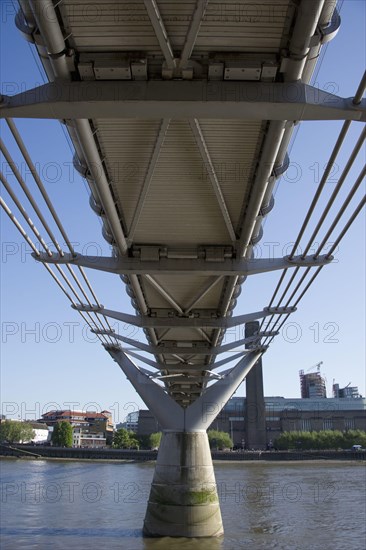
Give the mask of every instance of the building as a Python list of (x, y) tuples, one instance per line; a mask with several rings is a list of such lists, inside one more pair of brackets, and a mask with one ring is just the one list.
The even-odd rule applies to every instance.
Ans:
[(267, 441), (271, 440), (274, 441), (282, 432), (289, 431), (310, 431), (333, 430), (346, 431), (350, 429), (357, 429), (366, 430), (366, 400), (362, 398), (353, 400), (338, 398), (321, 398), (317, 397), (302, 399), (298, 398), (292, 399), (288, 399), (281, 397), (269, 397), (265, 398), (266, 404), (266, 419)]
[[(366, 399), (362, 398), (355, 399), (310, 397), (306, 399), (304, 398), (265, 397), (265, 415), (266, 445), (270, 446), (284, 431), (307, 431), (334, 430), (345, 431), (351, 429), (357, 429), (366, 430)], [(247, 407), (247, 401), (245, 397), (233, 397), (227, 403), (212, 423), (209, 429), (215, 429), (229, 433), (236, 448), (257, 448), (255, 444), (251, 444), (246, 429), (251, 423), (258, 424), (258, 416), (262, 410), (251, 406)], [(150, 411), (142, 409), (139, 413), (138, 429), (137, 434), (146, 435), (160, 430), (158, 423)], [(213, 406), (203, 414), (215, 415), (215, 407)]]
[(138, 429), (138, 427), (139, 411), (134, 411), (129, 413), (126, 417), (125, 421), (120, 423), (116, 425), (116, 430), (123, 429), (137, 433)]
[(46, 443), (50, 438), (51, 432), (49, 428), (45, 423), (30, 421), (24, 421), (31, 426), (33, 430), (33, 435), (30, 439), (19, 441), (22, 443), (32, 443), (39, 444)]
[(92, 435), (97, 436), (98, 442), (100, 438), (99, 435), (105, 440), (104, 445), (112, 443), (113, 435), (113, 427), (112, 416), (110, 412), (105, 410), (101, 412), (87, 411), (53, 410), (42, 415), (42, 422), (46, 423), (48, 426), (53, 427), (57, 422), (66, 421), (70, 423), (77, 439), (79, 441), (79, 435), (84, 434), (86, 439)]
[(320, 372), (316, 372), (304, 374), (303, 369), (299, 373), (300, 377), (301, 397), (304, 398), (326, 398), (326, 388), (325, 379), (321, 376)]
[(350, 386), (350, 384), (343, 388), (340, 388), (338, 383), (333, 383), (333, 397), (336, 398), (357, 399), (363, 396), (360, 395), (360, 394), (357, 386)]
[(149, 435), (157, 432), (162, 431), (162, 429), (156, 418), (154, 416), (149, 410), (139, 410), (137, 434), (140, 435)]
[(51, 433), (47, 425), (48, 424), (36, 422), (29, 421), (31, 422), (26, 422), (28, 423), (32, 426), (34, 434), (32, 439), (31, 441), (36, 444), (45, 443), (49, 441)]
[(73, 427), (73, 447), (91, 447), (96, 448), (105, 447), (107, 443), (106, 438), (103, 432), (96, 433), (87, 428), (83, 427)]

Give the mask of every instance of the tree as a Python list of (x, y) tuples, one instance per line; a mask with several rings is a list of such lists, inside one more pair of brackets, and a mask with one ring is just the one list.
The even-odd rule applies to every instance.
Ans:
[(151, 433), (149, 440), (150, 448), (153, 449), (158, 449), (160, 445), (162, 434), (161, 432)]
[(366, 445), (366, 432), (359, 430), (350, 430), (343, 432), (336, 430), (322, 430), (317, 432), (305, 432), (298, 431), (288, 432), (284, 432), (276, 439), (275, 446), (280, 450), (298, 449), (305, 450), (347, 449), (349, 449), (355, 444), (359, 444), (365, 447)]
[(32, 427), (29, 423), (25, 422), (5, 420), (1, 422), (0, 427), (0, 441), (5, 442), (12, 443), (27, 442), (32, 440), (34, 436), (34, 431)]
[(121, 428), (114, 433), (112, 445), (115, 448), (123, 448), (127, 449), (134, 448), (139, 448), (139, 443), (134, 433), (129, 431), (124, 428)]
[(66, 421), (61, 421), (56, 424), (53, 431), (52, 436), (52, 443), (57, 446), (72, 447), (73, 439), (73, 432), (72, 427), (70, 423)]
[(143, 435), (139, 434), (135, 434), (135, 436), (137, 439), (139, 446), (140, 449), (146, 449), (146, 450), (151, 448), (150, 443), (150, 436), (145, 434)]
[(210, 446), (211, 449), (217, 449), (222, 450), (225, 448), (233, 448), (233, 443), (228, 433), (222, 431), (216, 430), (210, 430), (207, 432)]

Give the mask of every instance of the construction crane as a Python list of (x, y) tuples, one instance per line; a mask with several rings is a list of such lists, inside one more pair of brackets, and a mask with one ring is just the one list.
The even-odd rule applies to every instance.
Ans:
[[(325, 377), (322, 377), (320, 373), (320, 368), (323, 363), (321, 360), (320, 362), (316, 364), (309, 368), (306, 372), (313, 371), (311, 374), (304, 374), (304, 370), (300, 370), (299, 374), (300, 376), (301, 396), (302, 398), (313, 397), (326, 397), (326, 381)], [(314, 369), (318, 369), (315, 374)]]
[(323, 363), (323, 361), (320, 361), (320, 362), (316, 364), (309, 368), (306, 372), (310, 372), (308, 371), (315, 369), (313, 368), (317, 368), (317, 371), (320, 372), (320, 368)]
[(301, 375), (304, 375), (305, 371), (307, 373), (310, 371), (314, 370), (316, 368), (318, 373), (320, 373), (320, 368), (323, 363), (323, 361), (320, 361), (320, 362), (312, 366), (308, 369), (306, 371), (302, 370), (299, 371), (300, 376)]

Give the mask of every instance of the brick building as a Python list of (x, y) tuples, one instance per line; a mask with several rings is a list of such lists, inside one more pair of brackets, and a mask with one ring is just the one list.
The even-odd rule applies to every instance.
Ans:
[(63, 421), (69, 422), (73, 428), (73, 444), (76, 446), (104, 446), (112, 442), (113, 434), (113, 427), (112, 416), (110, 412), (105, 410), (100, 412), (88, 411), (52, 410), (42, 415), (42, 422), (52, 427), (57, 423)]

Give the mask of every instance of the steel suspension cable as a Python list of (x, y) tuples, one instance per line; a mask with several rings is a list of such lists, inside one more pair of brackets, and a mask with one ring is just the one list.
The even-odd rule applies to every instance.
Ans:
[[(63, 237), (70, 252), (74, 257), (75, 251), (59, 217), (46, 190), (33, 162), (16, 126), (13, 120), (10, 118), (5, 120), (20, 150), (37, 185), (60, 232)], [(87, 286), (98, 306), (100, 307), (101, 305), (91, 285), (84, 269), (82, 266), (77, 266)], [(91, 304), (76, 278), (73, 271), (68, 265), (69, 270), (89, 304)], [(108, 318), (102, 316), (106, 322), (109, 329), (112, 330)], [(59, 251), (63, 256), (63, 251)], [(102, 322), (103, 329), (105, 327)]]
[[(366, 203), (366, 195), (361, 200), (349, 219), (338, 237), (327, 254), (328, 258), (335, 251), (341, 241), (344, 237), (355, 220), (365, 205)], [(313, 276), (308, 283), (294, 304), (295, 307), (298, 304), (305, 294), (309, 288), (324, 266), (319, 266)]]
[[(12, 222), (20, 233), (24, 239), (29, 245), (37, 257), (41, 255), (37, 248), (15, 216), (1, 196), (0, 197), (0, 205), (6, 213)], [(74, 304), (74, 302), (70, 295), (62, 284), (55, 275), (50, 268), (48, 264), (43, 263), (47, 270), (52, 276), (56, 281), (58, 285), (70, 301)]]
[[(311, 217), (326, 183), (331, 170), (341, 148), (347, 133), (351, 125), (351, 121), (345, 121), (336, 142), (329, 159), (319, 185), (299, 233), (289, 257), (292, 258), (294, 255)], [(353, 102), (356, 105), (360, 104), (361, 100), (366, 88), (366, 71), (365, 71), (356, 92)]]
[(354, 185), (350, 191), (338, 213), (323, 239), (314, 255), (314, 259), (318, 258), (321, 251), (324, 247), (327, 241), (334, 230), (351, 201), (361, 184), (366, 175), (366, 166), (364, 166), (359, 175)]
[(360, 151), (363, 144), (366, 138), (366, 126), (365, 126), (348, 160), (344, 169), (334, 190), (315, 228), (302, 255), (303, 259), (309, 250), (317, 235), (337, 196), (357, 156)]
[(75, 255), (74, 249), (60, 220), (40, 177), (24, 143), (13, 120), (9, 118), (10, 119), (6, 119), (7, 124), (20, 150), (41, 193), (55, 221), (58, 228), (68, 247), (71, 254)]
[[(52, 256), (52, 253), (29, 216), (27, 212), (14, 192), (4, 175), (0, 172), (0, 179), (11, 198), (32, 231), (42, 246), (49, 256)], [(2, 198), (2, 206), (10, 218), (16, 226), (38, 257), (39, 253), (34, 244), (26, 233), (24, 229), (6, 204)], [(54, 265), (79, 303), (82, 303), (75, 289), (59, 265)], [(87, 298), (82, 287), (71, 269), (70, 272), (74, 277), (80, 289)], [(56, 280), (66, 294), (68, 298), (72, 301), (73, 305), (76, 305), (74, 301), (68, 293), (66, 293), (65, 288), (59, 284), (60, 280)], [(92, 316), (88, 312), (88, 316), (95, 327), (99, 328)], [(52, 270), (48, 269), (49, 272), (53, 274)], [(102, 322), (101, 324), (104, 330), (105, 328)]]
[[(333, 149), (318, 187), (301, 228), (293, 246), (292, 250), (289, 256), (291, 260), (295, 254), (302, 237), (311, 218), (335, 161), (338, 155), (351, 124), (351, 121), (345, 121)], [(359, 105), (366, 89), (366, 71), (365, 71), (357, 89), (356, 93), (353, 100), (353, 104)], [(284, 269), (282, 272), (269, 304), (269, 307), (271, 307), (285, 278), (288, 269)], [(261, 322), (260, 328), (261, 330), (265, 322), (267, 322), (267, 328), (272, 321), (275, 315), (272, 315), (269, 320), (264, 318)], [(299, 270), (299, 268), (295, 268), (291, 281), (292, 282)], [(283, 297), (287, 292), (290, 286), (290, 282), (286, 288), (279, 301), (280, 302)], [(302, 254), (305, 255), (306, 251)]]
[(54, 234), (39, 208), (30, 191), (11, 156), (2, 139), (0, 137), (0, 149), (4, 156), (14, 175), (37, 215), (44, 228), (50, 237), (52, 242), (62, 257), (64, 254), (61, 247), (58, 242)]
[[(350, 217), (339, 235), (333, 244), (326, 257), (330, 258), (333, 253), (336, 249), (363, 208), (366, 203), (366, 196), (363, 197), (354, 211)], [(321, 271), (325, 266), (323, 265), (318, 267), (312, 277), (294, 303), (293, 306), (296, 307)], [(290, 314), (287, 314), (277, 329), (280, 330), (286, 321)], [(274, 336), (270, 337), (266, 337), (270, 339), (267, 345), (268, 345), (273, 341)], [(280, 318), (279, 317), (272, 328), (275, 328)], [(286, 306), (289, 304), (295, 292), (294, 292), (290, 299), (287, 303)], [(306, 272), (309, 272), (311, 268), (307, 268)], [(302, 282), (305, 277), (305, 273), (301, 281)], [(300, 286), (300, 282), (297, 288)], [(267, 342), (265, 340), (264, 344)]]
[[(325, 185), (329, 175), (343, 143), (351, 124), (351, 121), (346, 121), (343, 126), (333, 149), (318, 187), (300, 230), (292, 249), (289, 258), (293, 258), (308, 224), (314, 211)], [(273, 304), (275, 299), (281, 287), (287, 273), (289, 269), (285, 268), (282, 272), (279, 280), (269, 303), (270, 308)], [(280, 299), (279, 302), (280, 303), (299, 270), (298, 266), (293, 273), (292, 277)], [(267, 329), (274, 317), (274, 315), (272, 315), (269, 320), (264, 318), (261, 322), (260, 328), (261, 330), (265, 322), (266, 324)]]
[[(357, 156), (366, 137), (366, 126), (357, 142), (356, 146), (342, 173), (338, 183), (332, 194), (310, 239), (302, 255), (303, 259), (305, 257), (311, 246), (319, 230), (324, 222), (337, 195), (348, 174), (351, 167)], [(316, 252), (314, 258), (318, 257), (320, 252), (341, 218), (365, 176), (365, 167), (364, 167), (337, 214)], [(288, 283), (279, 300), (277, 307), (278, 307), (288, 292), (300, 268), (296, 267)], [(304, 275), (305, 275), (309, 272), (311, 268), (307, 268)], [(305, 280), (303, 276), (301, 280)]]
[[(331, 197), (303, 253), (301, 258), (304, 258), (309, 250), (311, 245), (323, 223), (356, 157), (360, 150), (365, 137), (366, 127), (360, 137), (351, 156)], [(318, 193), (314, 199), (307, 215), (291, 253), (290, 258), (292, 258), (311, 216), (308, 214), (313, 212), (316, 203), (321, 193)], [(292, 273), (290, 278), (278, 302), (277, 307), (279, 307), (282, 301), (291, 287), (291, 286), (301, 268), (296, 267)], [(287, 268), (283, 270), (269, 304), (270, 308), (281, 287), (288, 270)], [(260, 330), (266, 323), (265, 330), (268, 330), (275, 316), (275, 313), (269, 318), (261, 320)], [(291, 294), (293, 296), (312, 268), (306, 268), (305, 272), (297, 285), (295, 291)], [(340, 218), (346, 207), (343, 205), (331, 227), (332, 231)], [(323, 247), (331, 231), (328, 231), (327, 236), (323, 241)], [(323, 175), (321, 184), (325, 180)], [(319, 255), (319, 248), (316, 254)], [(290, 300), (285, 305), (286, 308)]]
[[(303, 258), (305, 258), (310, 249), (330, 210), (335, 200), (338, 195), (345, 180), (349, 173), (349, 172), (361, 149), (362, 145), (366, 138), (366, 127), (365, 127), (358, 139), (356, 144), (350, 156), (335, 188), (323, 211), (317, 224), (301, 256)], [(289, 290), (300, 268), (296, 267), (292, 274), (290, 279), (278, 302), (278, 307)], [(345, 209), (362, 180), (362, 176), (360, 181), (356, 182), (354, 192), (351, 191), (349, 200), (343, 205), (338, 214), (339, 218), (342, 215)], [(306, 273), (308, 273), (310, 268), (306, 268)], [(328, 238), (330, 234), (328, 230), (327, 237)], [(290, 256), (293, 257), (293, 250)], [(309, 211), (313, 211), (310, 207)], [(318, 255), (320, 250), (318, 248)]]
[[(26, 147), (12, 119), (5, 119), (13, 136), (41, 193), (57, 226), (60, 231), (71, 254), (75, 255), (74, 249), (60, 220), (49, 196), (39, 176), (35, 166), (31, 159)], [(40, 210), (29, 189), (16, 166), (16, 165), (2, 140), (0, 138), (0, 148), (10, 167), (13, 173), (37, 215), (60, 255), (63, 257), (64, 253), (61, 247)], [(90, 283), (83, 267), (78, 268), (92, 295), (99, 307), (101, 305)], [(71, 267), (67, 263), (67, 268), (71, 274), (76, 283), (89, 305), (92, 305), (87, 295)], [(112, 330), (109, 320), (103, 316), (109, 330)], [(104, 330), (106, 328), (97, 313), (96, 315)], [(47, 247), (47, 253), (52, 255), (52, 252)]]
[[(6, 179), (0, 171), (0, 178), (6, 189), (25, 220), (43, 247), (49, 255), (53, 255), (36, 228), (18, 199), (10, 187)], [(1, 202), (0, 203), (2, 207), (18, 230), (36, 255), (39, 256), (40, 254), (37, 248), (26, 232), (23, 227), (12, 212), (4, 200), (0, 197)], [(47, 270), (73, 305), (76, 305), (76, 303), (57, 277), (48, 264), (44, 264)], [(77, 301), (81, 302), (80, 298), (72, 285), (59, 265), (54, 265), (66, 283), (69, 288), (73, 293)], [(96, 327), (99, 328), (92, 316), (88, 312), (88, 316), (92, 324), (91, 324), (86, 320), (84, 315), (81, 315), (88, 324), (90, 328)], [(105, 337), (100, 339), (104, 342)]]
[(52, 252), (49, 248), (36, 227), (25, 209), (22, 205), (2, 172), (0, 170), (0, 180), (16, 206), (23, 216), (27, 222), (33, 233), (49, 256), (52, 256)]

